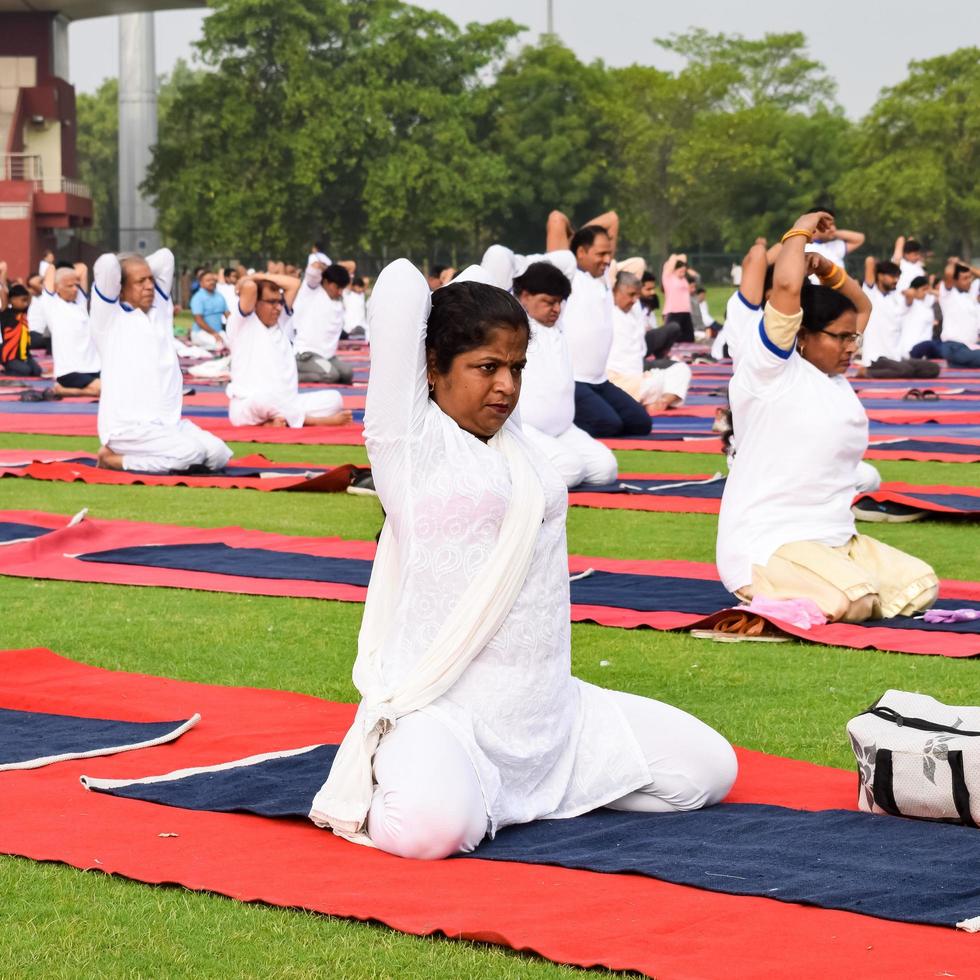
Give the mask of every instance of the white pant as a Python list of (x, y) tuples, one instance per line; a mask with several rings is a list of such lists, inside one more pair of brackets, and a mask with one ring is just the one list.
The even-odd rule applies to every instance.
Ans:
[(302, 427), (306, 417), (326, 417), (339, 413), (343, 407), (342, 395), (334, 390), (318, 390), (298, 394), (287, 401), (278, 396), (261, 394), (248, 398), (231, 398), (229, 406), (229, 418), (233, 426), (260, 425), (276, 417), (285, 419), (289, 427), (295, 428)]
[(220, 340), (203, 329), (198, 328), (191, 330), (190, 337), (191, 343), (206, 350), (211, 351), (216, 349), (220, 346), (227, 346), (226, 338), (223, 331), (220, 334)]
[(691, 368), (686, 363), (676, 362), (665, 369), (653, 368), (644, 371), (640, 374), (622, 374), (610, 371), (610, 380), (646, 407), (657, 401), (665, 395), (675, 395), (680, 403), (685, 400), (692, 377)]
[[(420, 711), (401, 717), (393, 731), (383, 737), (373, 762), (376, 787), (368, 817), (368, 833), (376, 847), (402, 857), (437, 860), (455, 853), (472, 851), (486, 835), (489, 819), (476, 771), (462, 746), (440, 721)], [(737, 761), (729, 742), (707, 725), (679, 708), (624, 692), (611, 692), (639, 743), (649, 767), (650, 783), (607, 805), (613, 809), (636, 812), (664, 813), (697, 809), (720, 802), (729, 792), (737, 773)]]
[(193, 466), (203, 466), (213, 470), (222, 469), (232, 457), (232, 450), (221, 440), (212, 434), (199, 428), (187, 419), (181, 419), (176, 426), (157, 424), (146, 425), (140, 431), (117, 438), (110, 438), (107, 448), (123, 457), (123, 469), (130, 471), (140, 471), (150, 473), (163, 473), (186, 470)]
[(614, 482), (618, 475), (618, 463), (611, 450), (581, 429), (573, 425), (557, 437), (548, 435), (524, 423), (523, 432), (534, 448), (549, 460), (570, 488), (583, 484), (602, 485)]
[(225, 356), (194, 365), (187, 369), (187, 373), (194, 377), (207, 378), (215, 378), (229, 375), (231, 360), (230, 356)]

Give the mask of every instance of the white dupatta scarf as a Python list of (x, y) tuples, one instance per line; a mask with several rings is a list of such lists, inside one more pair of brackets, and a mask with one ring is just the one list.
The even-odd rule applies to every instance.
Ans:
[(396, 690), (384, 689), (377, 660), (378, 652), (390, 628), (391, 614), (398, 602), (399, 568), (397, 545), (386, 523), (382, 532), (370, 580), (353, 673), (354, 682), (362, 696), (354, 721), (341, 743), (328, 778), (314, 798), (309, 816), (319, 826), (332, 828), (335, 833), (360, 844), (372, 844), (366, 833), (366, 822), (373, 795), (373, 758), (382, 736), (395, 727), (398, 718), (426, 706), (447, 692), (502, 626), (526, 579), (544, 512), (544, 493), (537, 475), (515, 436), (503, 427), (487, 444), (503, 453), (509, 465), (512, 491), (496, 545), (486, 565), (468, 585), (419, 664)]

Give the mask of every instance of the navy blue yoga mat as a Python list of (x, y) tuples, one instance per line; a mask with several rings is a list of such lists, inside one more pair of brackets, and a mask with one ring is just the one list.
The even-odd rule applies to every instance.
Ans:
[(198, 721), (198, 716), (176, 721), (148, 722), (132, 722), (71, 716), (0, 708), (0, 770), (37, 768), (55, 762), (125, 751), (173, 740)]
[(915, 493), (902, 491), (902, 495), (920, 502), (925, 509), (933, 505), (955, 508), (959, 512), (967, 514), (980, 514), (980, 496), (951, 493)]
[[(625, 477), (616, 482), (602, 485), (580, 485), (571, 489), (570, 493), (644, 494), (685, 497), (699, 499), (721, 499), (725, 485), (725, 479), (719, 479), (708, 482), (690, 482), (667, 478), (653, 480), (647, 479)], [(683, 482), (682, 486), (676, 485)]]
[[(539, 821), (505, 828), (471, 854), (474, 858), (549, 865), (599, 872), (631, 873), (718, 892), (755, 896), (856, 912), (898, 921), (948, 926), (980, 914), (980, 890), (975, 869), (980, 867), (980, 832), (971, 828), (840, 810), (809, 812), (762, 804), (725, 804), (699, 811), (673, 814), (646, 814), (599, 810), (572, 819)], [(297, 754), (246, 765), (228, 763), (229, 768), (162, 781), (115, 785), (86, 777), (82, 781), (91, 789), (112, 795), (194, 810), (252, 813), (268, 817), (306, 818), (314, 796), (329, 772), (337, 747), (323, 744)]]
[[(222, 543), (127, 547), (80, 555), (79, 561), (146, 566), (259, 578), (297, 580), (368, 586), (372, 562), (360, 559), (325, 557), (255, 548), (235, 548)], [(733, 597), (719, 582), (690, 578), (619, 573), (599, 571), (570, 583), (571, 601), (576, 604), (605, 606), (643, 611), (671, 611), (708, 615), (733, 603)]]
[(0, 542), (8, 542), (23, 539), (31, 539), (39, 537), (50, 532), (50, 528), (32, 525), (18, 522), (0, 521)]
[(256, 548), (239, 548), (220, 543), (203, 543), (159, 546), (140, 546), (112, 549), (78, 556), (79, 560), (98, 563), (122, 564), (214, 573), (255, 578), (296, 580), (368, 586), (372, 562), (360, 559), (326, 557)]
[[(237, 477), (259, 477), (264, 473), (272, 473), (302, 476), (307, 473), (321, 474), (327, 472), (329, 468), (312, 468), (308, 466), (298, 466), (294, 464), (280, 464), (270, 463), (266, 465), (255, 465), (251, 466), (233, 465), (216, 470), (200, 471), (191, 470), (185, 471), (170, 471), (169, 475), (197, 475)], [(93, 458), (81, 457), (54, 461), (60, 463), (67, 463), (85, 466), (91, 468), (97, 468), (97, 460)], [(146, 472), (136, 470), (131, 472), (139, 473)]]
[[(361, 559), (316, 556), (268, 549), (231, 547), (221, 542), (180, 545), (127, 547), (80, 555), (77, 559), (88, 562), (144, 566), (213, 573), (254, 578), (294, 580), (368, 586), (372, 562)], [(569, 584), (572, 604), (633, 610), (641, 612), (675, 612), (706, 616), (736, 604), (736, 600), (719, 581), (684, 577), (596, 571)], [(879, 627), (933, 631), (941, 633), (980, 633), (980, 620), (951, 624), (926, 623), (921, 618), (897, 617), (892, 619), (868, 621), (853, 627)], [(980, 602), (955, 599), (942, 599), (935, 606), (944, 609), (980, 608)]]

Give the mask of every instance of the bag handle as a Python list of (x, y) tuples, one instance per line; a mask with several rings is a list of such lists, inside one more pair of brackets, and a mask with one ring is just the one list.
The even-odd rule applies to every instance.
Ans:
[(971, 731), (959, 729), (916, 717), (905, 717), (890, 708), (876, 705), (869, 708), (862, 714), (870, 714), (895, 724), (899, 727), (907, 727), (917, 730), (966, 736), (971, 737), (980, 736), (980, 731)]

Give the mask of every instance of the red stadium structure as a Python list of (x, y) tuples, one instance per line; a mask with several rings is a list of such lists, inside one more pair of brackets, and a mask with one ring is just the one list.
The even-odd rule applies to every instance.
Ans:
[[(204, 5), (198, 0), (0, 0), (0, 223), (0, 257), (8, 262), (8, 275), (23, 278), (35, 270), (45, 249), (63, 247), (73, 230), (92, 226), (92, 202), (89, 189), (79, 181), (76, 154), (75, 90), (68, 80), (68, 25), (71, 20), (117, 14), (145, 15), (130, 26), (129, 37), (137, 36), (142, 43), (131, 47), (153, 79), (153, 10)], [(148, 129), (155, 141), (155, 92), (143, 99)], [(137, 199), (140, 176), (130, 179), (120, 193)], [(149, 146), (139, 146), (139, 152), (148, 159)], [(121, 79), (120, 99), (123, 103), (125, 81)]]

